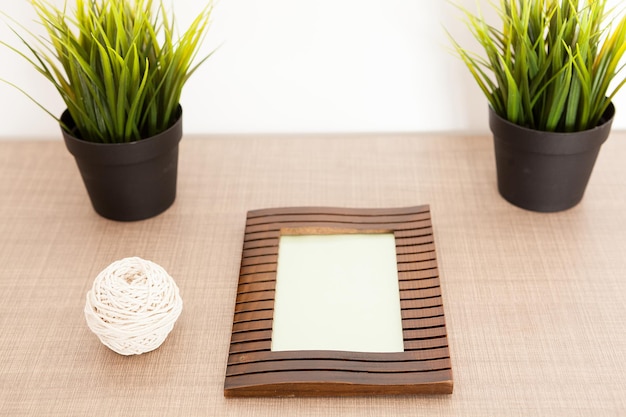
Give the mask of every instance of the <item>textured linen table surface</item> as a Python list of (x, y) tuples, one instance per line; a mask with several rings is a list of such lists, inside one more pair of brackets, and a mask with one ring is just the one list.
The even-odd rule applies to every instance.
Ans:
[[(438, 135), (378, 135), (186, 136), (181, 143), (177, 200), (169, 210), (156, 218), (128, 224), (101, 219), (92, 209), (75, 164), (61, 141), (0, 141), (0, 416), (9, 416), (503, 416), (626, 416), (626, 133), (614, 132), (604, 145), (582, 203), (569, 211), (544, 215), (521, 210), (504, 201), (497, 193), (492, 142), (488, 136)], [(292, 206), (318, 206), (368, 208), (404, 207), (430, 203), (432, 215), (454, 378), (454, 394), (447, 396), (323, 398), (225, 399), (223, 390), (247, 210)], [(171, 334), (158, 350), (139, 356), (123, 357), (106, 348), (87, 327), (83, 314), (86, 294), (97, 274), (114, 260), (136, 255), (162, 265), (178, 282), (185, 309)]]

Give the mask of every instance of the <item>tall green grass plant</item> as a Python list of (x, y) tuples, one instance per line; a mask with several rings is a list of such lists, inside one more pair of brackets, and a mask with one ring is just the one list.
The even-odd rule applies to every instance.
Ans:
[(451, 37), (455, 50), (466, 65), (496, 113), (513, 123), (537, 130), (565, 132), (583, 131), (597, 125), (614, 97), (626, 81), (623, 75), (624, 66), (621, 62), (626, 50), (626, 16), (619, 18), (619, 10), (608, 10), (606, 0), (499, 0), (499, 4), (491, 3), (497, 11), (502, 24), (500, 28), (488, 24), (480, 11), (476, 14), (460, 7), (466, 19), (467, 26), (484, 51), (484, 55), (475, 53), (463, 47)]
[[(75, 6), (71, 11), (66, 3), (61, 9), (44, 0), (30, 0), (48, 37), (39, 36), (14, 20), (12, 26), (13, 32), (26, 47), (25, 52), (5, 42), (1, 42), (25, 59), (41, 74), (52, 83), (63, 99), (76, 125), (78, 132), (72, 132), (85, 140), (106, 143), (117, 143), (141, 140), (164, 131), (175, 122), (182, 90), (186, 82), (199, 66), (209, 58), (210, 54), (197, 61), (198, 51), (206, 35), (213, 3), (207, 5), (184, 32), (178, 37), (174, 16), (169, 16), (163, 4), (154, 5), (152, 0), (75, 0)], [(52, 116), (56, 117), (23, 89), (14, 85)]]

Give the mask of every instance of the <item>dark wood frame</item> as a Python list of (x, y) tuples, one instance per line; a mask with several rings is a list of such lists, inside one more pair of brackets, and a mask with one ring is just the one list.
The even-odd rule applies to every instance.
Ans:
[[(450, 394), (453, 388), (452, 371), (429, 205), (415, 207), (391, 209), (289, 208), (248, 211), (228, 362), (223, 393), (228, 397), (261, 396), (332, 396), (367, 395)], [(404, 353), (372, 353), (329, 351), (303, 351), (271, 352), (273, 310), (280, 235), (323, 234), (338, 234), (343, 233), (394, 233), (396, 246), (404, 340)]]

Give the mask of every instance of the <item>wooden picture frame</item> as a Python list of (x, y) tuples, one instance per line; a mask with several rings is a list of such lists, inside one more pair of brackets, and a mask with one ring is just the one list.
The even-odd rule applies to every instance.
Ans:
[[(395, 209), (292, 208), (257, 210), (248, 212), (224, 390), (226, 397), (299, 396), (399, 395), (422, 394), (451, 394), (453, 387), (452, 371), (429, 205), (414, 207)], [(391, 233), (395, 236), (404, 346), (404, 352), (384, 353), (304, 350), (276, 352), (271, 350), (273, 313), (280, 235), (321, 234), (347, 234), (351, 233)]]

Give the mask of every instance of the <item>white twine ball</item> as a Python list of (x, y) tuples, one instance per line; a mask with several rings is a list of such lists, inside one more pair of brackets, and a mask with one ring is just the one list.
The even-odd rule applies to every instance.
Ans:
[(111, 264), (96, 277), (92, 288), (87, 294), (84, 312), (88, 326), (98, 337), (102, 343), (117, 353), (124, 355), (142, 354), (158, 348), (164, 341), (172, 329), (182, 310), (182, 302), (177, 285), (172, 278), (161, 266), (138, 257), (132, 257), (119, 260)]

